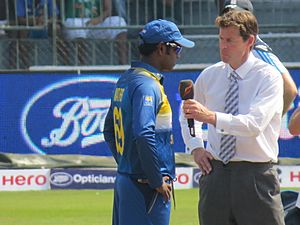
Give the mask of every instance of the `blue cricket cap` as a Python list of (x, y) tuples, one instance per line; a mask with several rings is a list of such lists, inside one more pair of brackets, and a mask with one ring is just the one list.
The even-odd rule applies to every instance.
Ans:
[(146, 24), (143, 29), (139, 34), (141, 39), (142, 39), (142, 43), (154, 44), (162, 42), (166, 43), (167, 42), (174, 42), (184, 47), (190, 48), (194, 47), (195, 43), (183, 37), (177, 26), (173, 23), (173, 22), (165, 20), (159, 19), (158, 20), (154, 20)]

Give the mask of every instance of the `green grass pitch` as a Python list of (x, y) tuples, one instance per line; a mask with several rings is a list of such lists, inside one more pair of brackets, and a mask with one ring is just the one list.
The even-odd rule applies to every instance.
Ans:
[[(50, 190), (48, 191), (22, 191), (14, 192), (0, 191), (0, 225), (110, 225), (111, 221), (113, 194), (113, 190)], [(198, 188), (185, 190), (175, 190), (176, 202), (176, 209), (172, 208), (170, 225), (198, 225), (197, 211), (198, 199)], [(297, 188), (288, 188), (291, 190), (300, 190)]]
[[(3, 225), (111, 225), (111, 219), (113, 195), (113, 190), (52, 190), (48, 191), (22, 191), (14, 192), (0, 191), (0, 224)], [(176, 202), (176, 211), (172, 207), (171, 218), (171, 225), (198, 225), (197, 213), (198, 189), (191, 189), (187, 190), (175, 190)]]

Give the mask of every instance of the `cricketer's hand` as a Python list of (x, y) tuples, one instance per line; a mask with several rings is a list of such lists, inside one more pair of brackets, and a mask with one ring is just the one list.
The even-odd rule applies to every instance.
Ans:
[(156, 191), (163, 195), (163, 197), (166, 202), (170, 200), (171, 196), (172, 188), (171, 184), (166, 183), (164, 179), (163, 178), (163, 183), (160, 187), (156, 188)]

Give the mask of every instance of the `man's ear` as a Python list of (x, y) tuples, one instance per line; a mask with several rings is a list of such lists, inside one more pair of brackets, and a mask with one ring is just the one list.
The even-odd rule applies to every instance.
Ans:
[(256, 41), (256, 36), (252, 35), (250, 35), (248, 39), (248, 43), (250, 47), (251, 50), (253, 48)]
[(161, 55), (165, 54), (166, 48), (165, 44), (163, 43), (159, 43), (157, 47), (157, 51), (159, 55)]

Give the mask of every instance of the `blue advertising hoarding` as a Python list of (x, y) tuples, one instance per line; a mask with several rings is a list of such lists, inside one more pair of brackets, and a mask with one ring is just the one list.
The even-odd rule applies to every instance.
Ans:
[(111, 155), (104, 141), (103, 134), (104, 119), (110, 104), (110, 98), (116, 81), (119, 76), (115, 74), (105, 74), (97, 75), (55, 74), (51, 73), (43, 74), (27, 74), (2, 74), (0, 77), (1, 89), (1, 105), (0, 109), (1, 121), (0, 135), (1, 139), (0, 146), (1, 152), (10, 153), (18, 153), (25, 154), (29, 153), (44, 154), (72, 154), (95, 155)]
[(113, 189), (116, 177), (116, 171), (110, 170), (85, 169), (51, 169), (50, 178), (50, 185), (51, 189)]
[[(0, 100), (1, 104), (0, 111), (0, 152), (5, 153), (32, 154), (70, 154), (104, 156), (112, 156), (104, 140), (103, 133), (104, 120), (110, 103), (110, 99), (114, 86), (120, 74), (116, 73), (83, 73), (79, 75), (74, 73), (58, 72), (42, 72), (38, 73), (0, 74)], [(191, 79), (195, 81), (201, 71), (176, 71), (174, 72), (165, 73), (164, 87), (173, 111), (173, 119), (174, 147), (176, 152), (184, 152), (185, 147), (181, 135), (180, 127), (178, 119), (181, 101), (178, 91), (178, 85), (180, 80)], [(293, 111), (298, 105), (299, 97), (297, 97), (293, 105), (288, 113), (283, 119), (279, 143), (281, 157), (300, 157), (300, 142), (299, 137), (294, 137), (290, 135), (287, 129), (287, 125), (289, 117)], [(300, 70), (290, 70), (292, 76), (298, 86), (300, 86)]]

